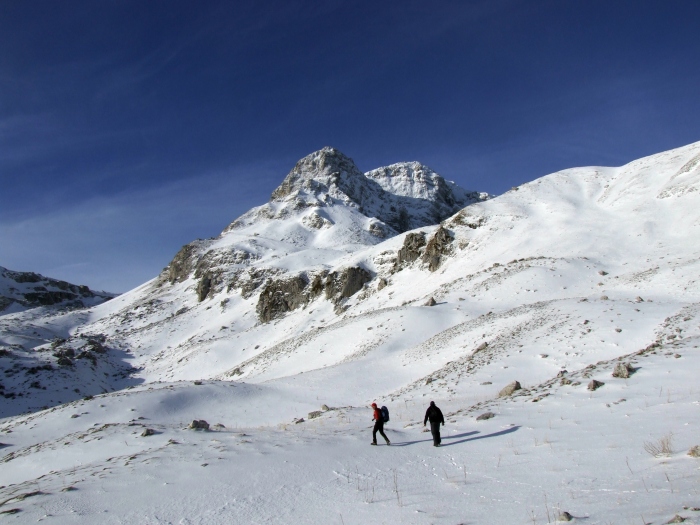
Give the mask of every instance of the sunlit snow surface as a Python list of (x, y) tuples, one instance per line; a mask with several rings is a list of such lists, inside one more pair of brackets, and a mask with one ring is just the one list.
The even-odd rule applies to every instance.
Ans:
[[(27, 397), (1, 400), (4, 415), (50, 406), (47, 410), (0, 419), (0, 511), (20, 510), (0, 517), (8, 522), (103, 523), (462, 523), (525, 524), (554, 522), (563, 510), (586, 524), (666, 523), (678, 513), (690, 524), (700, 521), (700, 460), (686, 454), (700, 439), (699, 345), (700, 341), (700, 142), (616, 168), (578, 168), (550, 175), (458, 213), (443, 225), (454, 234), (453, 251), (432, 274), (418, 262), (394, 274), (390, 271), (404, 234), (375, 245), (333, 242), (336, 227), (310, 232), (304, 242), (281, 240), (280, 230), (303, 232), (297, 222), (253, 224), (220, 236), (218, 243), (258, 242), (287, 272), (317, 264), (332, 269), (359, 263), (377, 275), (340, 316), (323, 297), (268, 324), (259, 324), (254, 308), (258, 299), (224, 291), (198, 303), (194, 280), (157, 286), (156, 280), (87, 312), (27, 318), (31, 311), (0, 317), (1, 338), (71, 334), (106, 334), (111, 351), (95, 370), (86, 365), (79, 376), (37, 373), (47, 390), (27, 389)], [(434, 448), (421, 423), (429, 401), (434, 399), (447, 416), (442, 448)], [(371, 401), (387, 405), (392, 413), (387, 432), (393, 446), (371, 447)], [(59, 391), (72, 392), (75, 386), (95, 398), (56, 406)], [(644, 449), (670, 436), (671, 455), (654, 457)], [(29, 379), (19, 372), (0, 378), (6, 389), (20, 389)], [(619, 358), (637, 370), (629, 379), (611, 377)], [(498, 398), (499, 390), (515, 379), (524, 387), (509, 398)], [(206, 419), (214, 430), (205, 432), (186, 429), (193, 419)], [(34, 356), (30, 351), (0, 357), (5, 364)], [(354, 223), (358, 216), (339, 211), (333, 221)], [(605, 383), (596, 391), (586, 389), (592, 378)], [(475, 417), (490, 410), (496, 417), (478, 422)], [(324, 404), (331, 409), (309, 420)], [(380, 276), (390, 284), (377, 291)], [(421, 306), (432, 296), (437, 306)]]

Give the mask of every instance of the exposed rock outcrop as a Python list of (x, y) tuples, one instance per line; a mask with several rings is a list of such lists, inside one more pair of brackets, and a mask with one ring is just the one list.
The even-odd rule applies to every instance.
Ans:
[(418, 259), (421, 255), (426, 244), (425, 232), (418, 232), (416, 233), (410, 233), (406, 235), (402, 248), (398, 252), (396, 261), (394, 267), (394, 271), (398, 271), (404, 266)]
[(422, 259), (423, 263), (427, 264), (430, 271), (434, 271), (438, 269), (444, 255), (450, 252), (453, 237), (451, 233), (441, 225), (428, 242), (425, 248)]
[(359, 267), (349, 267), (337, 272), (332, 272), (327, 277), (325, 287), (325, 292), (326, 298), (335, 302), (336, 304), (344, 299), (352, 296), (363, 288), (364, 285), (372, 279), (370, 272), (363, 268)]
[(307, 279), (303, 274), (297, 276), (283, 279), (273, 280), (265, 287), (260, 295), (256, 310), (261, 321), (265, 323), (277, 318), (290, 311), (300, 307), (308, 303), (309, 299), (308, 293), (304, 293), (309, 283)]
[(194, 269), (197, 262), (198, 249), (199, 247), (196, 241), (186, 245), (181, 248), (167, 267), (167, 276), (170, 283), (173, 284), (178, 282), (182, 282), (188, 278)]

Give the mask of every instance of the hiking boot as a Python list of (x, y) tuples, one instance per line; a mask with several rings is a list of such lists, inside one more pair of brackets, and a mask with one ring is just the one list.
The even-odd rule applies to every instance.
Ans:
[(388, 441), (386, 443), (387, 446), (391, 445), (391, 443), (392, 442)]
[(370, 444), (375, 446), (378, 444), (375, 442), (373, 442)]

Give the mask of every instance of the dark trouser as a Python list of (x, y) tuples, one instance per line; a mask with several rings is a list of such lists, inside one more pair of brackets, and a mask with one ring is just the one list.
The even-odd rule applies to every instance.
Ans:
[(433, 437), (434, 444), (435, 446), (440, 445), (441, 441), (440, 430), (440, 422), (432, 422), (431, 420), (430, 425), (431, 429), (431, 433)]
[(384, 422), (382, 421), (376, 421), (373, 430), (373, 441), (376, 445), (377, 441), (376, 435), (378, 431), (388, 444), (389, 440), (385, 434), (383, 430)]

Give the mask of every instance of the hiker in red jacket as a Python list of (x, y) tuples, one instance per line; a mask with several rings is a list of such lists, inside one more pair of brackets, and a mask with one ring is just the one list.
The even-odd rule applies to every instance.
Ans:
[(390, 445), (390, 442), (383, 430), (384, 422), (384, 418), (380, 409), (378, 408), (376, 403), (372, 403), (371, 406), (374, 412), (373, 419), (375, 422), (373, 430), (373, 440), (372, 445), (377, 445), (377, 440), (376, 435), (378, 431), (385, 440), (387, 445)]

